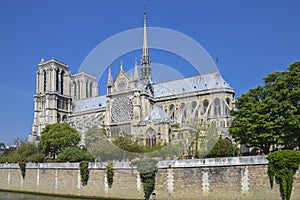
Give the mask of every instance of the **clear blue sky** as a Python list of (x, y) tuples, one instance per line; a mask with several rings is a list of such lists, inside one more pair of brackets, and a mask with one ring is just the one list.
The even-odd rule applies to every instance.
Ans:
[[(113, 35), (126, 30), (143, 26), (143, 0), (51, 0), (46, 1), (40, 0), (0, 0), (0, 55), (1, 67), (0, 90), (0, 140), (9, 143), (16, 137), (26, 138), (31, 131), (33, 119), (33, 95), (35, 91), (35, 73), (37, 65), (42, 57), (46, 59), (55, 58), (68, 64), (73, 73), (77, 72), (81, 64), (90, 51), (102, 41)], [(272, 72), (285, 70), (292, 63), (300, 59), (300, 17), (299, 13), (300, 1), (296, 0), (253, 0), (249, 1), (231, 0), (212, 0), (208, 1), (196, 0), (179, 1), (169, 0), (146, 0), (148, 25), (154, 27), (162, 27), (172, 29), (184, 33), (199, 42), (214, 59), (219, 58), (218, 67), (224, 79), (235, 89), (237, 97), (262, 83), (262, 78)], [(153, 53), (152, 60), (172, 66), (175, 62)]]

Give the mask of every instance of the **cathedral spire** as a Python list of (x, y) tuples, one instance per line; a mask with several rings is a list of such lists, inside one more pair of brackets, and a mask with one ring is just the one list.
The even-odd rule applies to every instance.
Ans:
[(110, 86), (112, 86), (113, 82), (112, 76), (111, 73), (111, 69), (109, 65), (108, 72), (108, 79), (107, 84), (108, 88)]
[(147, 84), (149, 79), (152, 79), (152, 70), (150, 65), (150, 61), (151, 62), (149, 53), (148, 48), (147, 30), (147, 21), (146, 12), (146, 8), (144, 5), (144, 20), (143, 37), (143, 48), (141, 62), (141, 78), (144, 83)]
[(122, 58), (120, 61), (120, 69), (122, 72), (123, 69)]
[(144, 5), (144, 21), (143, 36), (143, 52), (142, 56), (144, 57), (149, 56), (148, 50), (148, 46), (147, 31), (147, 23), (146, 12), (146, 8)]
[(139, 78), (138, 71), (137, 59), (135, 59), (134, 73), (134, 79), (138, 79)]

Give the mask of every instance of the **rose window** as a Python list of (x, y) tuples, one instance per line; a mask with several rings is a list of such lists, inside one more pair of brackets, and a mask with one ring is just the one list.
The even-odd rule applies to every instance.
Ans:
[(112, 114), (112, 118), (113, 122), (124, 122), (129, 121), (132, 119), (133, 115), (133, 104), (131, 100), (127, 97), (119, 97), (115, 99), (112, 104), (112, 111), (111, 109)]

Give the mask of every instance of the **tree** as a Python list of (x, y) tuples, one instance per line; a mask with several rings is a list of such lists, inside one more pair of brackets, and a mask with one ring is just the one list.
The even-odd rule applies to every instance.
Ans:
[(51, 157), (54, 161), (56, 157), (64, 148), (71, 147), (75, 147), (79, 144), (80, 140), (80, 136), (79, 132), (75, 129), (71, 127), (66, 123), (58, 123), (56, 124), (51, 124), (46, 126), (41, 133), (41, 139), (39, 144), (46, 156)]
[(300, 145), (300, 103), (299, 99), (300, 93), (300, 62), (296, 62), (289, 67), (287, 71), (281, 72), (275, 72), (270, 74), (264, 78), (264, 85), (250, 90), (237, 99), (235, 104), (236, 110), (231, 111), (233, 118), (232, 124), (229, 130), (230, 134), (236, 141), (249, 147), (258, 147), (262, 149), (264, 153), (268, 153), (271, 147), (275, 147), (281, 145), (288, 149), (292, 149)]
[(95, 157), (89, 152), (85, 149), (81, 149), (78, 147), (68, 147), (64, 149), (63, 149), (58, 156), (57, 159), (58, 162), (73, 162), (90, 161), (94, 161), (95, 159)]
[(8, 153), (6, 158), (6, 162), (18, 163), (23, 162), (43, 162), (44, 158), (43, 154), (40, 153), (37, 147), (33, 144), (25, 142), (25, 143), (22, 144), (14, 150)]
[(239, 150), (237, 146), (232, 144), (231, 142), (227, 140), (220, 137), (217, 142), (214, 146), (212, 150), (208, 153), (207, 157), (229, 157), (240, 154), (239, 153)]

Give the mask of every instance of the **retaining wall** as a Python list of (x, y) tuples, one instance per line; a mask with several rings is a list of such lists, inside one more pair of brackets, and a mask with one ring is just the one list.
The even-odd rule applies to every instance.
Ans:
[[(254, 199), (260, 199), (281, 200), (277, 183), (271, 191), (269, 180), (267, 173), (267, 166), (268, 162), (264, 156), (250, 156), (248, 157), (240, 157), (213, 159), (171, 160), (160, 161), (158, 164), (159, 169), (156, 176), (155, 194), (157, 199)], [(96, 197), (114, 198), (135, 199), (143, 199), (143, 189), (139, 174), (135, 168), (131, 168), (129, 162), (114, 162), (114, 175), (112, 188), (108, 187), (106, 172), (106, 163), (90, 163), (89, 168), (90, 172), (88, 184), (82, 187), (79, 167), (79, 163), (44, 163), (36, 164), (27, 162), (25, 179), (22, 178), (20, 169), (18, 164), (0, 164), (0, 190), (28, 192), (48, 194), (77, 196)], [(294, 188), (292, 194), (292, 200), (300, 199), (300, 176), (298, 170), (294, 179)]]

